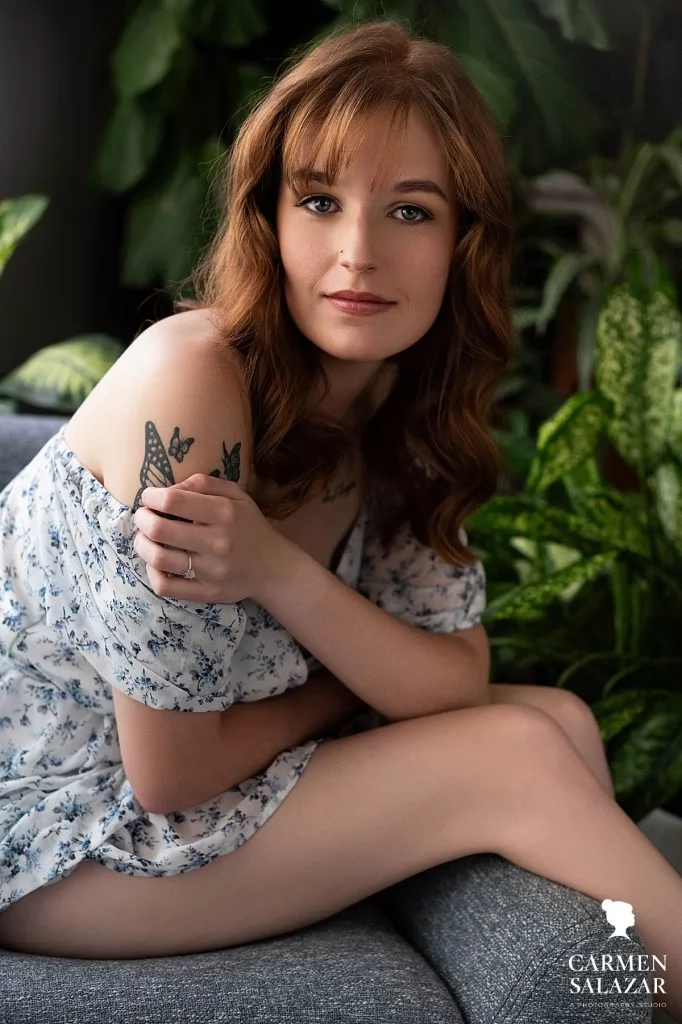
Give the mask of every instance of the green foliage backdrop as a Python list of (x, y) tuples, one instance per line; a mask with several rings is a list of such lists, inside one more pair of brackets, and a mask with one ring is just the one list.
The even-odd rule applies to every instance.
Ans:
[[(94, 167), (95, 182), (112, 193), (130, 196), (121, 271), (122, 283), (132, 286), (166, 285), (185, 277), (199, 248), (206, 242), (215, 223), (205, 203), (212, 161), (223, 151), (253, 101), (272, 84), (272, 75), (263, 64), (248, 57), (253, 45), (268, 35), (268, 17), (262, 0), (138, 0), (110, 56), (111, 112)], [(613, 45), (595, 0), (584, 0), (578, 7), (553, 0), (457, 0), (446, 5), (420, 0), (351, 0), (320, 0), (317, 39), (339, 24), (356, 23), (378, 15), (392, 17), (447, 44), (459, 56), (491, 108), (509, 144), (510, 161), (519, 171), (532, 172), (592, 150), (604, 123), (587, 96), (588, 68), (581, 68), (575, 51), (590, 48), (602, 53)], [(311, 39), (310, 28), (301, 24), (301, 43)]]

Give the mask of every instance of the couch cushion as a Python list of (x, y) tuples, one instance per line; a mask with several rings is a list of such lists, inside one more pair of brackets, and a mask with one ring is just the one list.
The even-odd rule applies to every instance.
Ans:
[(10, 415), (0, 415), (0, 491), (27, 464), (49, 439), (69, 417), (8, 414)]
[[(635, 974), (638, 986), (645, 980), (650, 993), (654, 988), (652, 972), (647, 971), (646, 948), (635, 926), (628, 929), (628, 938), (614, 936), (599, 900), (527, 870), (497, 854), (482, 853), (447, 862), (407, 879), (383, 893), (382, 906), (390, 920), (442, 978), (466, 1021), (476, 1024), (640, 1024), (652, 1022), (652, 996), (645, 991), (628, 995), (625, 985)], [(601, 971), (602, 955), (624, 956), (626, 964)], [(627, 958), (643, 968), (628, 969)], [(600, 987), (612, 995), (594, 993)]]
[(382, 1024), (463, 1024), (449, 991), (416, 950), (393, 928), (372, 896), (323, 921), (285, 935), (219, 951), (182, 956), (129, 960), (85, 960), (36, 956), (0, 950), (0, 1022), (8, 1024), (188, 1024)]

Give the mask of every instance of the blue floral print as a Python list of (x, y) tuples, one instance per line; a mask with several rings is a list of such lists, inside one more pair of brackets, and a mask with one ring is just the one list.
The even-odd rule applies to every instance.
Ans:
[[(320, 666), (266, 610), (250, 599), (230, 604), (203, 604), (156, 596), (150, 585), (144, 563), (132, 547), (135, 529), (132, 508), (117, 501), (68, 447), (62, 427), (0, 494), (0, 910), (34, 890), (64, 878), (85, 858), (132, 876), (161, 876), (185, 873), (239, 847), (264, 824), (297, 782), (324, 735), (280, 753), (265, 770), (201, 804), (168, 814), (146, 812), (138, 802), (124, 773), (114, 714), (112, 687), (153, 708), (195, 712), (224, 710), (236, 702), (262, 699), (302, 684)], [(368, 499), (354, 522), (335, 574), (381, 608), (409, 623), (439, 633), (476, 626), (485, 605), (485, 575), (480, 563), (463, 569), (450, 567), (404, 527), (398, 544), (385, 551), (372, 530)], [(364, 724), (370, 727), (383, 719), (372, 711)]]

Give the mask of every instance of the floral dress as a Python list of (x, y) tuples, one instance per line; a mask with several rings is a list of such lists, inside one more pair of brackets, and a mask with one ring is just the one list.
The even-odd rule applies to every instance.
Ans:
[[(319, 665), (265, 609), (249, 598), (232, 604), (198, 603), (156, 596), (150, 585), (144, 562), (131, 547), (135, 531), (132, 508), (117, 501), (69, 449), (62, 426), (0, 494), (0, 911), (33, 890), (64, 878), (85, 858), (135, 877), (183, 874), (239, 847), (265, 823), (295, 785), (324, 735), (281, 752), (264, 771), (197, 805), (164, 815), (147, 811), (137, 801), (122, 765), (112, 697), (113, 687), (153, 708), (200, 712), (228, 709), (234, 702), (259, 700), (302, 684)], [(335, 571), (344, 582), (393, 615), (413, 625), (441, 633), (477, 625), (485, 604), (485, 579), (482, 565), (454, 569), (417, 541), (406, 526), (392, 550), (384, 549), (372, 530), (368, 498), (353, 525)]]

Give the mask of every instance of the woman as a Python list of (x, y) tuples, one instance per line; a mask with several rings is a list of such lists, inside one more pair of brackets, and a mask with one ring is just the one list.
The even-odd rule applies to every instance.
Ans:
[[(2, 713), (14, 726), (2, 789), (0, 946), (53, 955), (127, 958), (186, 953), (239, 944), (301, 928), (431, 866), (476, 852), (490, 851), (595, 898), (630, 900), (649, 951), (682, 965), (682, 939), (675, 926), (682, 903), (682, 880), (616, 803), (596, 722), (587, 706), (571, 693), (527, 686), (488, 685), (488, 647), (481, 620), (486, 595), (482, 565), (468, 552), (462, 520), (494, 493), (500, 461), (488, 424), (492, 397), (513, 350), (508, 291), (512, 228), (503, 149), (489, 112), (449, 50), (379, 20), (329, 36), (291, 67), (248, 115), (231, 150), (225, 185), (226, 218), (195, 278), (198, 302), (140, 334), (69, 422), (3, 492), (0, 502), (5, 540)], [(682, 1010), (682, 986), (667, 997)]]

